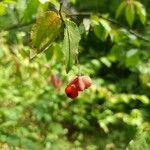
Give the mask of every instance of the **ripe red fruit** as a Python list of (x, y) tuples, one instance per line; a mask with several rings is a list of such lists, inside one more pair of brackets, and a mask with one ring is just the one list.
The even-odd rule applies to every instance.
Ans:
[(82, 90), (86, 89), (91, 86), (92, 82), (91, 78), (88, 76), (78, 76), (72, 80), (69, 85), (75, 85), (78, 91), (84, 91)]
[(84, 81), (83, 83), (82, 76), (78, 76), (72, 80), (69, 85), (75, 85), (76, 89), (79, 91), (83, 91), (85, 88)]
[(76, 84), (78, 81), (78, 76), (77, 76), (71, 80), (69, 84), (69, 85)]
[(69, 86), (68, 84), (65, 90), (66, 93), (68, 97), (72, 98), (73, 99), (77, 97), (78, 96), (78, 92), (81, 91), (85, 90), (86, 89), (91, 86), (92, 82), (91, 78), (88, 76), (78, 76), (74, 78), (69, 84)]
[(65, 89), (65, 93), (66, 93), (68, 97), (73, 99), (77, 97), (78, 95), (78, 91), (74, 85), (68, 85)]
[(75, 86), (77, 87), (79, 91), (83, 91), (85, 89), (85, 85), (82, 79), (82, 76), (79, 76), (78, 79), (78, 84)]
[(87, 88), (91, 86), (92, 82), (91, 78), (88, 76), (82, 76), (82, 79), (85, 86), (85, 88)]

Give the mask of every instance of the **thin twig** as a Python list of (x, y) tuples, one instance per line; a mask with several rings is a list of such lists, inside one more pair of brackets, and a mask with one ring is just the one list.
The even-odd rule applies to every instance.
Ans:
[(36, 21), (34, 20), (29, 21), (31, 22), (21, 24), (17, 24), (12, 26), (1, 29), (0, 28), (0, 32), (3, 31), (9, 31), (21, 28), (27, 26), (34, 24)]
[(78, 76), (82, 75), (81, 74), (81, 71), (79, 59), (79, 54), (75, 54), (77, 67), (78, 67)]
[(63, 3), (61, 2), (60, 1), (60, 6), (59, 13), (61, 20), (64, 26), (65, 26), (65, 22), (62, 16), (62, 7)]
[(150, 40), (143, 36), (139, 33), (137, 32), (132, 29), (131, 29), (123, 24), (122, 24), (119, 22), (113, 19), (104, 17), (103, 15), (99, 13), (85, 12), (77, 12), (79, 13), (71, 14), (67, 14), (68, 17), (75, 16), (87, 16), (96, 15), (103, 19), (108, 21), (111, 22), (111, 23), (123, 28), (124, 28), (129, 32), (134, 35), (138, 38), (144, 41), (149, 42), (150, 42)]
[[(131, 29), (123, 24), (122, 24), (119, 22), (113, 19), (105, 17), (101, 14), (100, 13), (84, 12), (77, 12), (79, 13), (69, 14), (65, 15), (69, 17), (74, 16), (87, 16), (96, 15), (103, 19), (107, 20), (107, 21), (111, 22), (111, 23), (123, 28), (124, 28), (130, 33), (134, 35), (138, 38), (146, 42), (149, 42), (150, 44), (150, 40), (139, 33), (135, 31), (132, 29)], [(0, 29), (0, 33), (2, 31), (8, 31), (13, 30), (27, 26), (32, 24), (35, 23), (35, 20), (33, 20), (27, 23), (20, 24), (18, 25), (19, 24), (9, 27), (5, 27), (7, 28)], [(60, 3), (60, 8), (59, 13), (62, 21), (64, 25), (65, 25), (61, 12), (62, 7), (62, 3)]]

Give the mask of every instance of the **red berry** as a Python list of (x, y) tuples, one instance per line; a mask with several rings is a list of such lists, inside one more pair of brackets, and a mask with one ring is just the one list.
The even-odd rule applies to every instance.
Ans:
[(87, 88), (91, 86), (92, 82), (91, 78), (88, 76), (78, 76), (76, 77), (71, 81), (69, 85), (75, 85), (75, 86), (78, 91), (82, 91)]
[(82, 76), (82, 79), (84, 83), (85, 87), (86, 88), (90, 87), (92, 83), (92, 81), (90, 77), (88, 76)]
[(68, 85), (65, 89), (65, 93), (66, 93), (68, 97), (73, 99), (77, 97), (78, 95), (78, 91), (74, 85)]
[(84, 82), (82, 80), (82, 76), (78, 76), (76, 77), (71, 81), (69, 85), (74, 85), (78, 91), (83, 91), (85, 88)]
[(78, 76), (77, 76), (71, 80), (69, 84), (69, 85), (76, 84), (78, 81)]
[(85, 89), (85, 85), (82, 79), (82, 76), (79, 76), (78, 78), (78, 82), (75, 84), (76, 88), (80, 91), (83, 91)]

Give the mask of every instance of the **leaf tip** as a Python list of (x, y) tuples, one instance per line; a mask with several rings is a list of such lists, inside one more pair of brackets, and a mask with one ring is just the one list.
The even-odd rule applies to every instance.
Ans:
[(31, 61), (36, 55), (36, 53), (35, 52), (31, 50), (29, 54), (29, 60)]

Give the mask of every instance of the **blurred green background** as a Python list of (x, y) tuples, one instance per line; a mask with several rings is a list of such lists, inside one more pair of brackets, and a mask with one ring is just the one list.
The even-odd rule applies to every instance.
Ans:
[[(30, 37), (31, 29), (36, 17), (49, 10), (59, 10), (59, 1), (55, 0), (1, 0), (0, 3), (0, 150), (126, 150), (150, 150), (150, 43), (150, 0), (94, 0), (67, 0), (63, 1), (63, 10), (66, 14), (70, 14), (84, 12), (84, 15), (72, 16), (71, 18), (79, 27), (82, 38), (80, 42), (79, 53), (80, 66), (82, 74), (89, 75), (93, 81), (93, 85), (79, 95), (77, 99), (73, 100), (69, 99), (65, 94), (64, 90), (69, 80), (75, 76), (78, 72), (78, 68), (75, 64), (73, 69), (66, 75), (63, 54), (61, 50), (63, 37), (62, 32), (49, 49), (40, 54), (33, 60), (29, 62), (29, 52), (32, 51)], [(52, 75), (57, 76), (61, 83), (57, 88), (51, 80)], [(85, 15), (88, 12), (95, 15)]]

